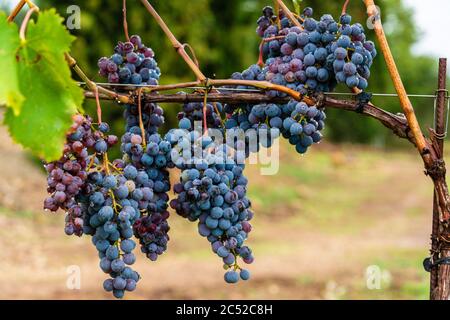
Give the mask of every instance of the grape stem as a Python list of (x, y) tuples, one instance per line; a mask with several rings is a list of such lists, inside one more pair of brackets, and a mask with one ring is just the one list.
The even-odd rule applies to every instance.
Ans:
[(300, 93), (287, 87), (281, 85), (277, 85), (266, 81), (244, 80), (224, 79), (208, 79), (206, 86), (238, 86), (240, 85), (245, 86), (249, 86), (265, 90), (273, 90), (285, 93), (294, 99), (298, 101), (304, 101), (310, 104), (314, 104), (314, 101), (309, 98), (304, 96)]
[(97, 109), (97, 114), (98, 124), (100, 125), (102, 122), (102, 111), (99, 97), (99, 93), (98, 86), (95, 86), (95, 97)]
[(123, 0), (123, 6), (122, 10), (123, 14), (123, 25), (125, 37), (128, 42), (130, 41), (128, 29), (127, 16), (127, 11), (126, 0)]
[[(221, 79), (206, 79), (206, 82), (198, 81), (165, 85), (152, 86), (144, 87), (143, 90), (144, 92), (151, 93), (157, 91), (169, 91), (169, 90), (186, 88), (200, 86), (205, 86), (206, 90), (211, 87), (232, 86), (248, 86), (265, 90), (273, 90), (285, 93), (297, 101), (306, 100), (308, 101), (308, 97), (305, 97), (296, 91), (284, 86), (271, 83), (267, 81), (247, 80)], [(310, 103), (314, 104), (313, 100), (309, 100)]]
[(347, 12), (347, 8), (350, 1), (351, 0), (346, 0), (343, 6), (341, 15), (345, 15)]
[(198, 81), (191, 81), (193, 82), (188, 82), (172, 84), (163, 85), (149, 86), (144, 88), (143, 91), (148, 93), (152, 93), (156, 91), (168, 91), (176, 89), (180, 89), (184, 88), (200, 86), (202, 82)]
[(196, 64), (198, 68), (199, 66), (199, 62), (197, 58), (194, 50), (188, 43), (184, 43), (183, 46), (184, 48), (188, 48), (192, 55), (193, 60), (195, 64)]
[(284, 3), (282, 0), (276, 0), (278, 4), (286, 15), (291, 21), (294, 25), (298, 27), (302, 30), (304, 29), (302, 25), (300, 23), (295, 17), (294, 15)]
[(118, 94), (119, 93), (104, 88), (98, 85), (87, 77), (87, 76), (77, 63), (77, 62), (69, 53), (65, 53), (65, 59), (69, 65), (74, 71), (86, 84), (89, 89), (94, 92), (98, 89), (99, 94), (105, 95), (121, 103), (127, 104), (133, 101), (128, 95)]
[(121, 209), (121, 205), (117, 203), (116, 199), (115, 198), (114, 192), (111, 190), (109, 190), (109, 193), (111, 197), (113, 203), (113, 207), (116, 214), (118, 214), (119, 213), (117, 208)]
[(273, 40), (281, 40), (287, 38), (284, 36), (272, 36), (274, 37), (265, 38), (261, 41), (264, 42), (269, 42)]
[(12, 22), (16, 17), (24, 6), (26, 4), (28, 4), (29, 8), (37, 7), (34, 3), (28, 0), (20, 0), (18, 4), (14, 7), (11, 13), (8, 17), (7, 20), (8, 22)]
[(222, 127), (224, 127), (224, 122), (222, 118), (222, 116), (219, 111), (217, 107), (217, 103), (215, 102), (212, 103), (212, 104), (216, 113), (219, 117), (221, 124)]
[(167, 25), (150, 3), (146, 0), (140, 0), (150, 14), (154, 17), (158, 24), (169, 39), (177, 53), (183, 58), (186, 63), (196, 76), (198, 80), (203, 82), (207, 80), (205, 76), (195, 63), (187, 53), (184, 47), (176, 38)]
[(292, 13), (293, 15), (296, 19), (302, 21), (300, 22), (304, 22), (304, 19), (295, 13)]
[(138, 105), (139, 121), (139, 125), (141, 132), (142, 139), (142, 143), (145, 150), (146, 144), (146, 136), (145, 138), (146, 133), (143, 122), (142, 115), (142, 105), (141, 101), (142, 95), (142, 88), (141, 88), (137, 90), (138, 98)]
[(205, 90), (204, 94), (203, 109), (203, 125), (205, 134), (207, 134), (208, 130), (207, 123), (207, 104), (208, 90)]
[(259, 48), (259, 52), (257, 64), (258, 65), (261, 67), (265, 66), (264, 65), (263, 50), (263, 46), (265, 42), (264, 39), (260, 42)]
[(92, 167), (94, 164), (94, 157), (92, 156), (87, 167), (86, 171), (89, 172)]
[(106, 152), (104, 153), (103, 154), (103, 168), (108, 176), (110, 174), (109, 165), (108, 154)]
[(25, 42), (26, 40), (26, 32), (27, 26), (31, 17), (34, 12), (38, 12), (39, 10), (40, 9), (36, 6), (33, 6), (28, 10), (21, 24), (19, 35), (22, 42)]

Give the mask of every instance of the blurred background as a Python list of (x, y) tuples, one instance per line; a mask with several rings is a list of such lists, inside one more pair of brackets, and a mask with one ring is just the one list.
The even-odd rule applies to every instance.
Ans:
[[(428, 254), (432, 208), (432, 183), (423, 175), (421, 161), (410, 144), (397, 138), (376, 121), (348, 112), (329, 109), (324, 142), (311, 148), (305, 156), (299, 156), (287, 143), (282, 143), (280, 171), (276, 176), (261, 176), (257, 165), (248, 166), (246, 174), (249, 178), (249, 193), (256, 215), (248, 244), (253, 248), (256, 259), (251, 268), (253, 280), (233, 286), (224, 284), (221, 262), (213, 254), (207, 241), (198, 236), (195, 226), (173, 213), (171, 219), (171, 238), (168, 252), (155, 263), (140, 257), (136, 267), (143, 277), (136, 291), (127, 297), (142, 299), (176, 298), (243, 299), (426, 299), (428, 295), (428, 274), (423, 270), (422, 261)], [(88, 238), (67, 238), (63, 231), (63, 214), (50, 214), (41, 210), (45, 193), (45, 175), (39, 162), (11, 142), (4, 127), (0, 127), (0, 178), (4, 181), (0, 187), (0, 298), (50, 299), (102, 299), (111, 297), (101, 289), (104, 276), (98, 267), (96, 252)], [(257, 61), (259, 39), (255, 33), (256, 21), (265, 5), (272, 5), (271, 0), (173, 0), (151, 2), (181, 42), (193, 46), (203, 72), (211, 78), (227, 78), (235, 71), (241, 71)], [(444, 0), (385, 0), (376, 2), (380, 6), (385, 29), (408, 93), (433, 94), (436, 89), (438, 57), (450, 57), (450, 44), (444, 42), (450, 3)], [(65, 18), (68, 5), (77, 4), (81, 10), (81, 29), (72, 31), (77, 37), (71, 52), (91, 78), (102, 81), (96, 74), (98, 57), (110, 56), (117, 41), (123, 41), (121, 2), (101, 0), (79, 1), (34, 1), (43, 9), (53, 7)], [(140, 34), (146, 45), (152, 47), (162, 71), (161, 84), (194, 80), (193, 75), (172, 48), (168, 40), (138, 0), (128, 0), (128, 22), (130, 34)], [(368, 91), (376, 93), (394, 93), (393, 87), (380, 52), (372, 68)], [(121, 106), (103, 102), (104, 117), (119, 137), (124, 132)], [(422, 126), (426, 130), (433, 122), (433, 99), (413, 98), (413, 103)], [(300, 4), (313, 7), (316, 19), (326, 12), (338, 18), (344, 1), (304, 1)], [(350, 1), (348, 11), (356, 22), (366, 25), (367, 19), (362, 1)], [(67, 289), (68, 266), (81, 267), (81, 289)], [(390, 97), (375, 97), (373, 102), (392, 112), (401, 112), (398, 99)], [(181, 106), (165, 104), (166, 122), (163, 132), (176, 125), (176, 114)], [(15, 1), (0, 0), (0, 7), (7, 11)], [(86, 101), (85, 109), (92, 112), (94, 103)], [(373, 31), (365, 29), (368, 37), (375, 41)], [(346, 92), (342, 86), (337, 91)]]

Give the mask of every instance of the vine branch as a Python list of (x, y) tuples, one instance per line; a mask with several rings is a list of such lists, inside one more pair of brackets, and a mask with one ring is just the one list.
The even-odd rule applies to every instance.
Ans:
[[(442, 161), (439, 157), (439, 149), (426, 140), (421, 130), (412, 105), (407, 94), (400, 76), (391, 51), (385, 35), (378, 10), (373, 0), (364, 0), (367, 10), (368, 16), (372, 18), (375, 33), (381, 48), (387, 67), (395, 88), (399, 97), (400, 103), (407, 120), (417, 149), (423, 160), (425, 168), (425, 172), (433, 181), (437, 196), (440, 212), (440, 220), (447, 223), (450, 221), (450, 196), (445, 175), (445, 165), (442, 165)], [(450, 278), (449, 281), (449, 288), (447, 298), (450, 294)]]
[(394, 59), (384, 32), (379, 13), (377, 8), (373, 0), (364, 0), (367, 9), (367, 13), (370, 18), (372, 18), (373, 27), (387, 66), (388, 71), (390, 75), (397, 93), (404, 113), (406, 117), (416, 143), (415, 144), (425, 163), (428, 167), (432, 164), (432, 160), (429, 154), (430, 149), (428, 144), (424, 137), (414, 111), (412, 104), (408, 97)]
[[(373, 118), (381, 123), (399, 137), (406, 139), (413, 143), (415, 143), (408, 126), (406, 119), (403, 115), (396, 115), (382, 109), (369, 103), (364, 105), (361, 113), (359, 110), (360, 106), (353, 100), (340, 100), (324, 95), (318, 95), (315, 99), (308, 98), (323, 107), (355, 112), (359, 112), (363, 115)], [(280, 98), (282, 97), (270, 98), (264, 92), (258, 93), (254, 92), (250, 93), (230, 93), (210, 92), (208, 95), (208, 102), (218, 102), (230, 104), (248, 104), (271, 103), (284, 104), (289, 101), (289, 97)], [(195, 93), (162, 94), (153, 92), (142, 94), (142, 102), (147, 103), (175, 103), (180, 104), (194, 102), (204, 102), (205, 94)], [(95, 95), (89, 91), (85, 91), (85, 97), (89, 99), (94, 99)], [(99, 96), (101, 99), (112, 100), (110, 96), (104, 94)]]
[[(278, 4), (291, 21), (292, 22), (298, 27), (303, 30), (303, 26), (300, 23), (295, 17), (294, 15), (290, 10), (283, 2), (282, 0), (276, 0)], [(278, 16), (278, 13), (277, 14)]]
[(180, 43), (171, 31), (167, 25), (150, 3), (146, 0), (140, 0), (150, 14), (154, 17), (158, 24), (169, 39), (172, 44), (174, 48), (194, 73), (199, 81), (205, 82), (207, 79), (205, 76), (195, 63), (187, 53), (184, 46)]
[(89, 89), (94, 93), (97, 89), (99, 93), (107, 96), (114, 100), (118, 101), (118, 102), (127, 104), (132, 102), (129, 97), (129, 96), (115, 92), (98, 85), (87, 77), (83, 70), (79, 67), (76, 60), (69, 54), (65, 52), (65, 59), (69, 65), (74, 71), (86, 84)]
[[(315, 105), (315, 100), (303, 95), (296, 91), (284, 86), (271, 83), (267, 81), (245, 80), (223, 79), (207, 79), (205, 83), (200, 81), (196, 81), (172, 84), (149, 86), (142, 87), (143, 92), (148, 93), (173, 90), (200, 86), (205, 87), (208, 89), (213, 87), (234, 86), (248, 86), (264, 90), (273, 90), (285, 93), (293, 99), (304, 102), (310, 105)], [(75, 70), (86, 83), (89, 88), (93, 88), (96, 84), (87, 78), (83, 73), (78, 73), (82, 70)], [(99, 90), (115, 99), (117, 94), (116, 92), (108, 90), (101, 86)], [(120, 89), (132, 91), (136, 88), (131, 85), (128, 87), (124, 86)], [(123, 99), (127, 98), (123, 95), (119, 95)], [(128, 102), (123, 103), (131, 103), (129, 99)]]
[(126, 0), (123, 0), (123, 5), (122, 9), (123, 15), (123, 25), (125, 37), (127, 41), (130, 41), (128, 29), (127, 16), (127, 11)]
[(314, 105), (315, 101), (306, 96), (304, 96), (298, 92), (287, 87), (281, 85), (277, 85), (266, 81), (239, 80), (227, 79), (208, 79), (206, 85), (209, 86), (236, 86), (234, 85), (250, 86), (261, 89), (266, 90), (274, 90), (288, 94), (289, 96), (298, 101), (303, 101), (309, 105)]
[(19, 13), (21, 10), (25, 5), (26, 4), (28, 4), (29, 8), (31, 9), (35, 7), (37, 7), (34, 3), (28, 0), (20, 0), (18, 4), (14, 7), (11, 13), (8, 17), (7, 20), (8, 22), (12, 22)]

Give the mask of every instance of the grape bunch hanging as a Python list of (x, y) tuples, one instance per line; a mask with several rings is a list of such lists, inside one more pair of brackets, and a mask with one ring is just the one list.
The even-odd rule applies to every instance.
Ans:
[[(256, 32), (262, 39), (260, 49), (260, 58), (258, 63), (241, 72), (234, 73), (231, 78), (235, 80), (265, 80), (277, 85), (281, 85), (296, 91), (305, 96), (333, 91), (339, 82), (352, 89), (363, 90), (367, 88), (370, 75), (370, 68), (377, 53), (373, 42), (366, 39), (362, 25), (358, 23), (351, 25), (351, 15), (343, 14), (337, 22), (330, 14), (324, 14), (318, 21), (313, 18), (313, 9), (307, 6), (295, 24), (286, 17), (281, 10), (277, 16), (271, 7), (264, 7), (262, 16), (258, 19)], [(303, 102), (292, 100), (285, 104), (231, 105), (224, 107), (228, 117), (226, 125), (229, 129), (237, 127), (246, 130), (250, 128), (268, 130), (274, 128), (293, 145), (298, 153), (303, 154), (314, 143), (318, 143), (322, 138), (321, 131), (324, 127), (325, 114), (323, 110), (314, 106), (310, 107)], [(273, 90), (266, 92), (271, 97), (285, 97), (286, 93)], [(276, 133), (269, 135), (267, 146), (277, 137)], [(245, 85), (236, 88), (249, 89)]]
[[(253, 251), (245, 243), (252, 229), (251, 221), (254, 216), (247, 193), (248, 180), (245, 176), (245, 159), (262, 147), (270, 148), (275, 140), (282, 136), (302, 155), (313, 144), (321, 141), (326, 116), (322, 108), (292, 99), (284, 104), (225, 104), (204, 102), (186, 103), (178, 116), (178, 128), (173, 128), (163, 135), (158, 131), (164, 122), (164, 110), (155, 103), (141, 102), (140, 89), (137, 94), (138, 103), (123, 105), (125, 132), (120, 139), (110, 133), (109, 125), (100, 119), (96, 122), (88, 115), (75, 115), (73, 124), (68, 132), (63, 154), (58, 161), (46, 164), (49, 197), (44, 200), (44, 208), (51, 211), (64, 210), (66, 214), (65, 234), (78, 236), (89, 235), (98, 253), (100, 269), (108, 275), (103, 284), (104, 289), (121, 299), (127, 291), (134, 291), (141, 277), (132, 267), (136, 260), (135, 251), (137, 245), (147, 259), (154, 261), (167, 250), (169, 239), (169, 209), (173, 209), (179, 216), (197, 224), (199, 234), (209, 242), (212, 250), (222, 262), (225, 270), (224, 279), (228, 284), (250, 279), (250, 273), (241, 263), (250, 264), (254, 261)], [(232, 80), (267, 81), (300, 93), (304, 97), (332, 91), (340, 83), (354, 90), (367, 89), (370, 70), (376, 51), (373, 42), (367, 40), (361, 23), (351, 24), (351, 17), (345, 13), (337, 20), (327, 13), (317, 20), (312, 17), (314, 11), (308, 7), (292, 22), (282, 11), (275, 13), (271, 7), (264, 7), (262, 16), (257, 20), (257, 33), (261, 40), (258, 63), (243, 71), (231, 75)], [(127, 42), (119, 42), (111, 56), (99, 58), (99, 74), (112, 84), (137, 85), (158, 85), (161, 74), (152, 49), (144, 45), (140, 37), (134, 34)], [(236, 130), (256, 130), (257, 141), (251, 141), (247, 138), (224, 142), (214, 139), (210, 130), (216, 130), (224, 136)], [(108, 156), (108, 149), (119, 143), (122, 157), (111, 161)], [(180, 171), (179, 181), (173, 185), (174, 197), (170, 200), (170, 172)], [(265, 92), (271, 98), (286, 97), (286, 92), (271, 90)], [(253, 88), (241, 85), (232, 87), (237, 90)]]

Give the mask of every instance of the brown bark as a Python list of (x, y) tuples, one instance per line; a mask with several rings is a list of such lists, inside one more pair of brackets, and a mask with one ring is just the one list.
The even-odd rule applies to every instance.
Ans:
[[(438, 86), (435, 115), (435, 131), (434, 147), (437, 151), (438, 157), (441, 162), (443, 173), (438, 179), (442, 181), (436, 185), (439, 187), (445, 186), (445, 164), (443, 160), (443, 153), (446, 121), (445, 116), (446, 98), (446, 59), (440, 58), (439, 63)], [(434, 192), (433, 211), (431, 256), (433, 261), (440, 258), (450, 257), (450, 252), (446, 241), (450, 238), (448, 224), (441, 221), (440, 208), (440, 202), (448, 203), (449, 198), (443, 200), (439, 199), (439, 194), (436, 189)], [(435, 300), (448, 300), (450, 292), (450, 266), (446, 264), (441, 264), (432, 268), (430, 276), (430, 299)], [(439, 193), (448, 195), (448, 190), (443, 190)]]
[[(435, 300), (448, 300), (450, 295), (450, 266), (446, 264), (442, 264), (439, 268), (438, 277), (438, 283), (437, 287), (434, 292), (435, 294), (432, 299)], [(441, 258), (444, 257), (450, 257), (450, 250), (442, 250), (441, 253)]]
[(412, 104), (408, 97), (391, 51), (384, 32), (380, 17), (380, 14), (377, 9), (373, 0), (364, 0), (367, 10), (368, 16), (373, 19), (372, 22), (375, 33), (380, 46), (380, 48), (386, 62), (387, 68), (399, 98), (401, 106), (406, 117), (414, 138), (416, 147), (427, 165), (431, 165), (432, 160), (428, 151), (429, 147), (427, 142), (423, 135), (416, 117)]
[(159, 25), (160, 27), (169, 39), (174, 48), (177, 52), (183, 59), (196, 76), (199, 81), (206, 81), (207, 79), (205, 76), (195, 63), (190, 57), (185, 50), (185, 47), (178, 41), (162, 18), (159, 15), (150, 3), (146, 0), (140, 0), (150, 14), (152, 15)]

